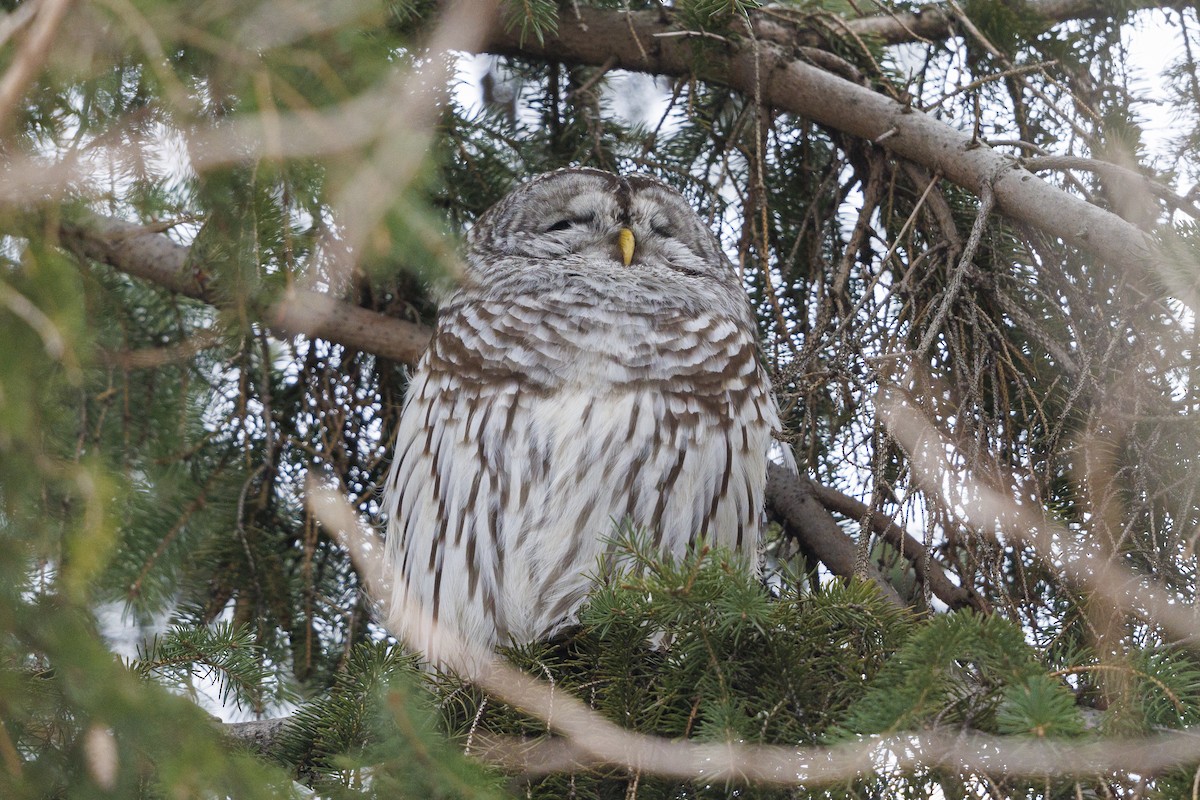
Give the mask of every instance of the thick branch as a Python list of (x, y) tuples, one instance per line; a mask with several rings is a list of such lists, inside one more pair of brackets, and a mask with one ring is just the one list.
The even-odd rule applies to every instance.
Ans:
[[(832, 573), (845, 577), (855, 576), (858, 559), (856, 545), (841, 529), (827, 510), (820, 504), (808, 483), (800, 479), (789, 469), (773, 463), (768, 465), (767, 506), (769, 515), (780, 522), (788, 534), (797, 538), (803, 548), (815, 555)], [(874, 564), (865, 564), (866, 577), (876, 584), (885, 597), (902, 608), (907, 605)]]
[[(90, 258), (183, 295), (208, 303), (214, 303), (203, 271), (189, 266), (188, 249), (163, 234), (141, 226), (109, 218), (93, 216), (76, 222), (64, 222), (60, 228), (63, 245)], [(301, 334), (324, 339), (405, 363), (415, 363), (428, 342), (430, 331), (423, 326), (377, 313), (323, 294), (298, 291), (274, 309), (266, 321), (272, 331), (285, 336)]]
[(827, 509), (851, 519), (861, 520), (866, 519), (871, 528), (911, 563), (918, 579), (929, 586), (933, 594), (953, 609), (971, 607), (982, 612), (988, 610), (982, 598), (973, 590), (956, 585), (948, 578), (939, 565), (927, 559), (926, 548), (914, 538), (884, 515), (875, 513), (866, 505), (834, 489), (810, 481), (810, 487), (818, 502)]
[[(957, 25), (954, 14), (945, 3), (931, 3), (911, 12), (905, 11), (847, 20), (838, 26), (823, 25), (836, 34), (840, 29), (851, 35), (888, 44), (898, 44), (926, 40), (943, 40), (954, 34)], [(785, 46), (822, 46), (830, 36), (813, 30), (811, 24), (805, 25), (805, 20), (810, 14), (797, 15), (797, 21), (789, 20), (776, 6), (750, 12), (757, 36)], [(1045, 30), (1060, 22), (1076, 19), (1088, 19), (1113, 14), (1112, 7), (1098, 0), (1026, 0), (1020, 7), (1020, 12), (1028, 18), (1041, 19)], [(1139, 0), (1130, 5), (1130, 9), (1163, 7), (1172, 5), (1151, 0)]]
[(897, 156), (917, 164), (978, 195), (990, 183), (999, 212), (1078, 247), (1117, 267), (1150, 267), (1156, 258), (1150, 238), (1135, 226), (1036, 177), (1011, 158), (936, 119), (863, 86), (857, 85), (792, 57), (788, 51), (773, 42), (745, 40), (726, 44), (722, 53), (712, 52), (697, 60), (686, 32), (681, 32), (664, 13), (609, 10), (581, 7), (577, 19), (572, 11), (565, 12), (556, 33), (522, 42), (517, 31), (496, 30), (485, 49), (498, 54), (590, 65), (614, 64), (623, 69), (678, 76), (692, 75), (762, 99), (774, 107), (883, 146)]

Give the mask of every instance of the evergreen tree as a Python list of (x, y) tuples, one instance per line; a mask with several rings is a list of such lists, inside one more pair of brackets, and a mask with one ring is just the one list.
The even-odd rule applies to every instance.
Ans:
[[(910, 3), (500, 2), (12, 0), (0, 27), (0, 797), (993, 797), (1181, 797), (1197, 791), (1200, 667), (1196, 540), (1200, 532), (1200, 376), (1196, 322), (1200, 161), (1200, 21), (1193, 6), (1060, 0)], [(630, 569), (601, 575), (577, 629), (505, 654), (521, 673), (474, 685), (424, 672), (373, 620), (368, 577), (309, 502), (309, 485), (335, 486), (362, 520), (373, 519), (407, 377), (454, 276), (460, 235), (519, 179), (571, 163), (654, 175), (680, 189), (712, 223), (745, 279), (802, 478), (771, 470), (764, 580), (718, 550), (656, 564), (636, 531), (615, 531)], [(285, 720), (256, 741), (232, 720)], [(1141, 64), (1151, 36), (1165, 55), (1159, 75)]]

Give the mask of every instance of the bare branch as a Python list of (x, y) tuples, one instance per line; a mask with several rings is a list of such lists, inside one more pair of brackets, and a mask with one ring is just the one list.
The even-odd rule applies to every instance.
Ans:
[(875, 513), (865, 504), (832, 488), (810, 482), (811, 490), (818, 501), (827, 509), (854, 520), (867, 519), (872, 529), (877, 533), (911, 563), (919, 580), (929, 585), (933, 594), (953, 609), (968, 607), (981, 611), (988, 611), (987, 604), (973, 589), (955, 584), (948, 578), (940, 566), (925, 559), (925, 546), (884, 515)]

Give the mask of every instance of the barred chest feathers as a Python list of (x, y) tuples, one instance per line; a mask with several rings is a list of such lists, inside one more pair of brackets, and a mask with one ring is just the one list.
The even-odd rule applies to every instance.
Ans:
[[(438, 662), (437, 626), (450, 626), (459, 635), (484, 646), (535, 641), (573, 622), (600, 558), (622, 520), (644, 529), (662, 552), (678, 557), (699, 541), (741, 549), (757, 561), (768, 449), (778, 414), (759, 360), (748, 302), (716, 241), (678, 194), (649, 178), (623, 178), (592, 170), (564, 170), (527, 183), (482, 217), (471, 237), (469, 282), (443, 309), (431, 347), (414, 374), (400, 422), (384, 503), (388, 518), (386, 557), (394, 579), (390, 625), (397, 634)], [(622, 229), (633, 243), (625, 258)]]

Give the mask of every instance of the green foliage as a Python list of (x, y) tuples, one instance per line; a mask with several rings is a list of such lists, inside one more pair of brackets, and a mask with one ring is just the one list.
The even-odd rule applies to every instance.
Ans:
[(468, 759), (437, 730), (437, 711), (412, 657), (403, 655), (398, 647), (369, 643), (357, 646), (329, 691), (299, 708), (275, 752), (276, 759), (293, 769), (322, 796), (332, 798), (369, 797), (500, 798), (499, 778)]
[(996, 714), (996, 728), (999, 733), (1044, 738), (1064, 738), (1079, 735), (1084, 728), (1075, 705), (1075, 698), (1060, 681), (1044, 674), (1035, 674), (1005, 687), (1004, 699)]
[(1091, 676), (1090, 686), (1112, 698), (1102, 723), (1107, 732), (1125, 735), (1145, 734), (1157, 730), (1179, 728), (1196, 724), (1200, 717), (1197, 699), (1200, 695), (1200, 668), (1195, 653), (1175, 648), (1148, 648), (1132, 654), (1129, 663), (1110, 665)]
[[(529, 174), (572, 164), (650, 173), (677, 187), (718, 231), (753, 303), (783, 412), (782, 428), (808, 475), (860, 498), (932, 544), (926, 566), (975, 591), (991, 614), (942, 613), (910, 554), (858, 530), (861, 519), (840, 520), (917, 611), (894, 608), (867, 583), (842, 582), (775, 529), (770, 567), (760, 578), (718, 551), (657, 564), (636, 537), (626, 537), (573, 631), (507, 654), (525, 670), (645, 735), (700, 741), (812, 746), (911, 732), (994, 733), (1008, 741), (1097, 742), (1200, 725), (1200, 661), (1192, 647), (1138, 615), (1119, 616), (1110, 630), (1098, 631), (1095, 598), (1063, 579), (1055, 562), (1009, 536), (963, 519), (975, 497), (952, 480), (930, 488), (879, 426), (874, 400), (881, 389), (909, 386), (917, 405), (952, 445), (953, 472), (1044, 510), (1064, 532), (1157, 583), (1181, 606), (1195, 605), (1200, 376), (1196, 369), (1194, 194), (1080, 170), (1038, 173), (1075, 196), (1114, 210), (1153, 232), (1170, 259), (1152, 284), (1130, 279), (1129, 266), (1105, 264), (992, 213), (977, 252), (962, 262), (963, 245), (980, 209), (974, 195), (869, 142), (762, 104), (721, 82), (749, 18), (764, 24), (756, 48), (783, 48), (1028, 158), (1041, 153), (1118, 161), (1164, 186), (1185, 188), (1199, 179), (1200, 82), (1194, 55), (1200, 48), (1194, 9), (1170, 10), (1171, 34), (1181, 38), (1162, 80), (1177, 115), (1164, 152), (1141, 124), (1147, 107), (1137, 66), (1128, 61), (1129, 3), (1050, 28), (1020, 3), (961, 3), (977, 34), (887, 46), (846, 21), (878, 10), (840, 1), (764, 4), (739, 0), (592, 4), (608, 10), (658, 11), (690, 35), (639, 42), (650, 54), (680, 42), (700, 76), (659, 76), (655, 85), (601, 63), (551, 62), (527, 53), (477, 62), (443, 99), (427, 132), (405, 98), (405, 77), (427, 67), (422, 50), (443, 3), (292, 4), (153, 0), (74, 5), (45, 51), (45, 67), (0, 112), (0, 797), (1188, 797), (1196, 774), (1192, 765), (1161, 773), (1056, 781), (883, 769), (842, 786), (782, 788), (630, 775), (615, 767), (504, 775), (462, 756), (485, 733), (554, 742), (543, 723), (450, 677), (422, 673), (371, 621), (372, 609), (346, 553), (318, 525), (303, 503), (310, 473), (330, 476), (346, 488), (360, 515), (375, 513), (407, 376), (401, 364), (271, 327), (295, 288), (328, 290), (360, 306), (422, 324), (431, 324), (461, 236), (489, 205)], [(87, 211), (146, 225), (190, 250), (182, 270), (204, 293), (205, 303), (130, 276), (63, 235)], [(196, 697), (216, 695), (227, 714), (293, 715), (293, 722), (267, 758), (230, 744)], [(414, 156), (411, 168), (384, 190), (371, 227), (345, 262), (339, 256), (347, 221), (338, 205), (396, 166), (382, 155)], [(510, 0), (501, 6), (508, 29), (543, 44), (576, 6), (550, 0)], [(31, 31), (44, 22), (31, 3), (9, 3), (0, 65), (7, 80)], [(1096, 499), (1089, 455), (1106, 458), (1112, 497)], [(915, 2), (878, 9), (884, 28)], [(137, 658), (113, 656), (130, 637), (142, 639)], [(470, 82), (476, 67), (487, 71), (491, 91)]]
[(558, 19), (558, 4), (552, 0), (505, 0), (504, 24), (509, 31), (519, 26), (522, 42), (531, 35), (542, 44), (547, 33), (552, 33), (557, 29)]
[[(85, 610), (29, 586), (20, 598), (7, 593), (0, 603), (0, 619), (5, 620), (8, 634), (0, 651), (0, 710), (5, 724), (0, 731), (5, 767), (0, 773), (0, 794), (7, 798), (84, 797), (163, 797), (227, 795), (243, 798), (293, 797), (292, 782), (281, 772), (250, 756), (231, 752), (215, 722), (190, 701), (143, 681), (134, 672), (116, 661), (103, 645)], [(9, 539), (1, 557), (7, 572), (22, 555)], [(255, 677), (243, 669), (241, 678)]]
[(234, 702), (239, 707), (249, 707), (261, 713), (266, 704), (265, 693), (270, 691), (274, 676), (263, 662), (261, 650), (254, 645), (252, 631), (225, 622), (209, 627), (192, 628), (178, 627), (161, 636), (154, 636), (130, 666), (134, 671), (181, 690), (193, 686), (195, 681), (215, 684), (221, 704), (228, 706)]
[[(815, 593), (775, 595), (747, 571), (744, 561), (723, 550), (693, 553), (676, 565), (651, 559), (643, 537), (623, 537), (616, 552), (620, 567), (601, 581), (581, 615), (581, 626), (555, 643), (529, 646), (509, 653), (516, 665), (550, 681), (557, 691), (569, 691), (615, 722), (642, 733), (701, 741), (793, 744), (817, 742), (872, 681), (891, 651), (907, 637), (915, 622), (866, 584), (832, 585)], [(545, 737), (544, 724), (453, 680), (444, 679), (439, 686), (450, 729), (462, 741), (491, 734)], [(635, 780), (639, 796), (724, 796), (725, 788), (691, 785), (645, 776), (637, 779), (607, 770), (554, 775), (527, 783), (523, 792), (533, 797), (619, 797)]]
[(921, 727), (936, 720), (940, 725), (949, 722), (990, 730), (994, 714), (1007, 686), (1016, 685), (1033, 690), (1028, 681), (1038, 676), (1040, 665), (1018, 626), (998, 616), (977, 617), (967, 611), (937, 616), (910, 639), (888, 663), (874, 689), (864, 693), (850, 711), (845, 733), (889, 733)]

